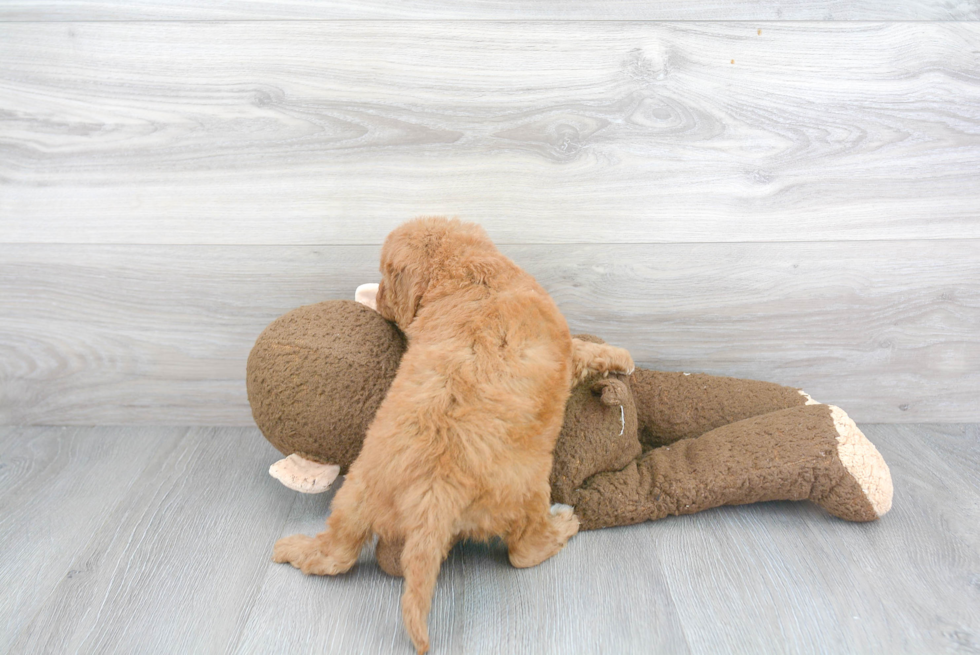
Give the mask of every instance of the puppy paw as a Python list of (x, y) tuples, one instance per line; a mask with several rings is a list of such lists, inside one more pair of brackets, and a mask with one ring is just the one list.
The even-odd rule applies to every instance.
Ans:
[(551, 506), (550, 511), (550, 515), (554, 516), (561, 512), (573, 512), (574, 508), (569, 505), (561, 503), (556, 503)]
[(316, 551), (316, 543), (313, 538), (302, 534), (296, 534), (279, 539), (274, 546), (273, 561), (279, 563), (289, 563), (298, 568), (302, 562), (306, 560), (312, 553)]
[(509, 559), (512, 565), (517, 568), (525, 568), (535, 566), (555, 555), (563, 548), (570, 537), (577, 533), (579, 526), (578, 518), (573, 514), (573, 508), (567, 505), (557, 504), (551, 507), (551, 511), (544, 522), (538, 526), (532, 534), (525, 533), (521, 540), (510, 545), (509, 550)]
[(315, 538), (300, 534), (296, 534), (278, 540), (274, 546), (273, 561), (280, 563), (288, 563), (308, 575), (336, 575), (344, 572), (351, 567), (345, 567), (330, 555), (323, 552), (322, 542)]
[(578, 518), (574, 513), (574, 508), (568, 505), (560, 504), (556, 504), (551, 507), (551, 523), (555, 530), (559, 543), (563, 546), (573, 536), (579, 531), (580, 523)]
[(635, 364), (629, 352), (622, 348), (614, 347), (610, 346), (611, 351), (610, 358), (610, 371), (619, 372), (627, 374), (632, 374), (635, 369)]
[(606, 375), (613, 372), (618, 373), (631, 374), (635, 369), (635, 364), (629, 352), (625, 349), (605, 344), (601, 344), (601, 350), (593, 360), (591, 365), (596, 371)]

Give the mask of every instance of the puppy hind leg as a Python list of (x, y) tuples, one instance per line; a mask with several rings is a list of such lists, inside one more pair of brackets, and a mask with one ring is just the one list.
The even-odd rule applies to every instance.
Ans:
[(549, 510), (547, 494), (534, 504), (538, 507), (526, 517), (528, 521), (507, 536), (509, 560), (514, 567), (521, 568), (536, 566), (559, 552), (568, 540), (578, 532), (579, 526), (578, 518), (573, 514), (571, 507), (564, 505), (556, 505)]
[(273, 561), (280, 563), (289, 563), (309, 575), (337, 575), (347, 572), (356, 562), (360, 551), (370, 532), (355, 534), (328, 529), (313, 537), (302, 534), (296, 534), (279, 539), (274, 546)]
[(320, 548), (326, 552), (346, 571), (354, 565), (364, 544), (372, 534), (372, 522), (368, 515), (370, 503), (367, 502), (365, 485), (356, 473), (351, 473), (333, 500), (331, 514), (327, 521), (327, 530), (317, 535), (317, 539), (322, 539), (324, 545)]
[(362, 548), (371, 533), (371, 525), (365, 516), (363, 487), (356, 478), (349, 478), (333, 499), (332, 512), (327, 522), (327, 529), (312, 538), (302, 534), (293, 535), (278, 540), (274, 547), (273, 561), (283, 563), (288, 562), (305, 573), (315, 575), (336, 575), (348, 571), (356, 562)]

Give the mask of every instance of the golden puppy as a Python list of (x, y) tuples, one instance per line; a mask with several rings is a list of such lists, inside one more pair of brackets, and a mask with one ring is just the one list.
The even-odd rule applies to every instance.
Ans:
[(634, 364), (624, 349), (572, 340), (566, 322), (547, 293), (531, 277), (497, 250), (480, 226), (442, 218), (420, 218), (398, 227), (385, 240), (381, 256), (382, 279), (376, 298), (378, 312), (397, 323), (408, 337), (408, 347), (391, 387), (367, 433), (362, 449), (333, 501), (327, 529), (313, 538), (297, 534), (277, 541), (273, 560), (291, 563), (306, 573), (336, 575), (352, 568), (365, 541), (375, 533), (390, 541), (405, 541), (401, 564), (405, 579), (402, 606), (404, 624), (419, 653), (428, 651), (427, 617), (440, 565), (457, 538), (485, 539), (500, 535), (507, 543), (510, 562), (517, 567), (531, 567), (556, 554), (579, 527), (570, 507), (551, 512), (549, 479), (553, 452), (572, 383), (591, 370), (631, 370)]

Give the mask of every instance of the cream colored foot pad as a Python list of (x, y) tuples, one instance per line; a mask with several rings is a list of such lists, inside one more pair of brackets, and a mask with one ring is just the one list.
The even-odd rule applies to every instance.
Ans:
[(307, 460), (296, 454), (292, 454), (272, 465), (269, 470), (270, 475), (278, 480), (287, 487), (296, 491), (313, 494), (325, 492), (340, 473), (340, 466), (320, 463)]
[(879, 452), (844, 411), (835, 406), (830, 406), (834, 423), (838, 433), (838, 457), (845, 468), (858, 483), (877, 516), (881, 517), (890, 510), (893, 498), (893, 486), (889, 469)]

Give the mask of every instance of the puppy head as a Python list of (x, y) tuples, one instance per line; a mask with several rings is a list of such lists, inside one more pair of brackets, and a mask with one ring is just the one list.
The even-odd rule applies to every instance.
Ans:
[(426, 295), (432, 287), (448, 279), (464, 279), (473, 277), (472, 270), (478, 261), (473, 252), (493, 250), (494, 246), (482, 228), (475, 224), (441, 217), (420, 217), (412, 220), (398, 227), (389, 234), (382, 247), (380, 268), (382, 276), (376, 298), (378, 312), (386, 319), (395, 322), (403, 331), (409, 326), (424, 303)]

